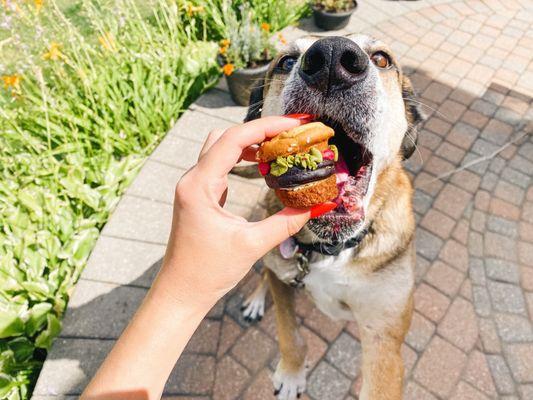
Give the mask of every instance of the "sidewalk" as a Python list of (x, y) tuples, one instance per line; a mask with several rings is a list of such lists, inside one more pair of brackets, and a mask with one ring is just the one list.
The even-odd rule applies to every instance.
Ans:
[[(405, 393), (406, 400), (462, 399), (533, 399), (533, 137), (532, 133), (533, 49), (533, 4), (530, 0), (406, 1), (361, 0), (348, 28), (339, 33), (360, 32), (371, 34), (389, 42), (419, 93), (428, 118), (419, 136), (419, 150), (406, 164), (416, 185), (415, 208), (418, 224), (415, 311), (411, 329), (403, 349), (407, 377)], [(33, 399), (77, 398), (141, 301), (160, 264), (170, 227), (173, 192), (177, 180), (195, 160), (208, 131), (241, 122), (247, 110), (234, 106), (223, 84), (200, 98), (178, 122), (149, 159), (108, 222), (71, 299), (60, 338), (56, 340), (40, 376)], [(241, 300), (257, 283), (259, 274), (254, 270), (239, 287), (219, 303), (202, 323), (175, 368), (165, 390), (170, 399), (241, 399), (250, 400), (273, 399), (270, 377), (278, 358), (273, 310), (270, 304), (262, 321), (250, 326), (240, 317)], [(307, 392), (302, 399), (333, 400), (357, 398), (358, 375), (361, 353), (356, 325), (332, 322), (300, 294), (296, 309), (311, 353)], [(261, 180), (248, 181), (232, 176), (227, 208), (249, 218), (266, 187)], [(286, 33), (288, 38), (298, 37), (315, 28), (308, 21)]]

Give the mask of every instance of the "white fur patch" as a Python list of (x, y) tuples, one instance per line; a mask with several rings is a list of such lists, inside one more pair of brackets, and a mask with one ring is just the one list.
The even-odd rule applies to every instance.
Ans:
[(242, 314), (245, 320), (252, 321), (260, 320), (264, 315), (266, 295), (268, 289), (267, 285), (263, 282), (261, 282), (257, 289), (247, 298), (243, 304), (243, 309)]
[(272, 378), (275, 390), (278, 400), (295, 400), (305, 391), (306, 385), (306, 378), (307, 368), (305, 365), (296, 373), (289, 373), (284, 370), (280, 362), (277, 367), (275, 372)]

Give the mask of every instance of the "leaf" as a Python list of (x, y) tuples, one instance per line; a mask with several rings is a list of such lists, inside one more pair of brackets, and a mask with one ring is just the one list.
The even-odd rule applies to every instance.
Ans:
[(17, 386), (17, 383), (15, 382), (13, 378), (6, 374), (2, 373), (0, 373), (0, 398), (6, 398), (10, 391)]
[(36, 198), (33, 193), (25, 189), (18, 192), (18, 199), (21, 204), (34, 213), (37, 218), (42, 218), (42, 209)]
[(5, 338), (14, 336), (18, 336), (24, 333), (24, 324), (21, 318), (14, 312), (10, 310), (6, 310), (1, 312), (0, 313), (0, 338)]
[(81, 266), (85, 263), (98, 237), (99, 233), (98, 229), (94, 228), (89, 228), (75, 235), (66, 245), (58, 255), (60, 257), (68, 260), (72, 265)]
[(31, 341), (24, 337), (18, 337), (8, 342), (8, 346), (13, 352), (15, 359), (16, 363), (21, 363), (29, 360), (32, 358), (35, 348)]
[(52, 344), (53, 340), (59, 333), (61, 329), (61, 322), (52, 314), (47, 314), (47, 328), (38, 335), (35, 341), (36, 347), (43, 348), (49, 350)]
[(28, 312), (28, 318), (26, 324), (26, 333), (28, 336), (32, 336), (43, 326), (47, 319), (47, 315), (52, 308), (51, 304), (47, 302), (35, 304)]

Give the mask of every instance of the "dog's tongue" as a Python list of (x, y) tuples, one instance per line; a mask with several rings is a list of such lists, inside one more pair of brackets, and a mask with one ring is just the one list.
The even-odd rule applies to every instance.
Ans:
[(337, 185), (339, 191), (339, 195), (334, 201), (339, 205), (343, 205), (346, 210), (351, 213), (364, 213), (363, 208), (363, 194), (357, 184), (358, 179), (366, 173), (366, 167), (361, 167), (356, 177), (350, 176), (348, 167), (345, 161), (339, 153), (339, 158), (335, 165)]
[(349, 171), (346, 163), (339, 153), (339, 158), (335, 165), (336, 172), (335, 173), (336, 177), (336, 181), (339, 194), (334, 201), (338, 206), (344, 202), (342, 198), (345, 192), (345, 188), (344, 190), (345, 183), (349, 181)]
[(296, 242), (293, 237), (289, 237), (289, 238), (282, 242), (279, 246), (279, 250), (283, 259), (291, 259), (295, 255), (298, 250), (298, 246)]

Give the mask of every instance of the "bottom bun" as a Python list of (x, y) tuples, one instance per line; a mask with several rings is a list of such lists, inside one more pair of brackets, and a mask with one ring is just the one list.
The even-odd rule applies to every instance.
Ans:
[(275, 190), (275, 193), (285, 206), (296, 208), (308, 208), (331, 200), (337, 197), (338, 193), (335, 175), (332, 175), (327, 178), (317, 181), (309, 183), (290, 189), (279, 189)]

